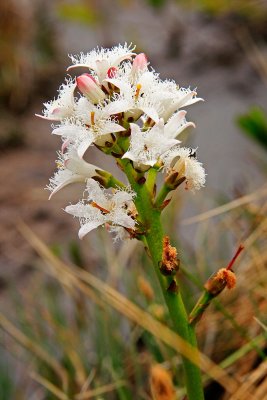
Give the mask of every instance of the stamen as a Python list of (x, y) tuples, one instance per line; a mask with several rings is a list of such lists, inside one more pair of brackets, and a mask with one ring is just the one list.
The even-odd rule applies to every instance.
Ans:
[(64, 164), (62, 162), (58, 161), (56, 161), (57, 168), (60, 168), (58, 169), (63, 168), (64, 168)]
[(95, 118), (95, 113), (93, 110), (90, 114), (91, 118), (91, 125), (95, 125), (95, 121), (94, 116)]
[(137, 100), (139, 96), (142, 85), (141, 84), (137, 84), (136, 86), (135, 99)]
[(111, 211), (107, 210), (99, 205), (93, 201), (90, 203), (91, 206), (96, 208), (103, 212), (103, 213), (107, 214)]

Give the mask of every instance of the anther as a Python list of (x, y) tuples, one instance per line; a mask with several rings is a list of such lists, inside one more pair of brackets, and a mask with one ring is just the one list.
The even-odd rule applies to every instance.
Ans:
[(109, 210), (107, 210), (96, 203), (92, 201), (91, 203), (90, 201), (90, 204), (91, 206), (96, 208), (100, 210), (101, 211), (106, 214), (109, 213)]
[(137, 100), (139, 96), (142, 85), (141, 84), (137, 84), (136, 86), (135, 99)]
[(95, 125), (95, 112), (93, 111), (91, 111), (90, 115), (91, 119), (90, 117), (91, 121), (91, 125)]

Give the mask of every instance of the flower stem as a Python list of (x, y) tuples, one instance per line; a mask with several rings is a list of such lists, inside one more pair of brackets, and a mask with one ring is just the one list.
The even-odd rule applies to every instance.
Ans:
[[(179, 288), (175, 291), (168, 290), (173, 278), (162, 275), (159, 266), (162, 259), (163, 243), (164, 234), (161, 222), (161, 213), (157, 207), (153, 204), (153, 200), (149, 191), (146, 185), (140, 185), (133, 177), (133, 170), (131, 165), (126, 159), (123, 163), (124, 170), (132, 187), (135, 191), (137, 195), (135, 201), (136, 206), (138, 211), (139, 217), (146, 228), (145, 240), (151, 255), (154, 266), (173, 324), (175, 331), (186, 341), (195, 348), (197, 348), (197, 342), (194, 327), (189, 324), (187, 313), (181, 295)], [(185, 377), (185, 383), (187, 392), (188, 400), (204, 400), (204, 396), (201, 378), (200, 368), (183, 356), (183, 362)]]
[(109, 183), (109, 187), (115, 188), (116, 189), (118, 188), (125, 189), (125, 185), (123, 183), (113, 176), (111, 176), (110, 179)]
[[(163, 293), (175, 330), (179, 335), (195, 348), (197, 347), (197, 343), (194, 328), (189, 325), (187, 315), (179, 289), (176, 293), (168, 291), (169, 283), (167, 278), (162, 275), (158, 265), (162, 258), (162, 251), (163, 233), (159, 215), (157, 215), (153, 211), (153, 219), (149, 231), (146, 235), (146, 240), (153, 262)], [(188, 400), (203, 400), (204, 398), (200, 371), (199, 367), (187, 359), (183, 357), (183, 363), (185, 375), (185, 383), (187, 391)]]
[(148, 170), (146, 185), (149, 192), (150, 194), (151, 192), (152, 196), (154, 195), (155, 183), (156, 183), (157, 171), (155, 168), (150, 168), (149, 172)]
[(171, 189), (168, 188), (166, 184), (164, 184), (160, 190), (157, 197), (155, 201), (155, 205), (158, 207), (160, 207), (167, 196), (171, 190)]

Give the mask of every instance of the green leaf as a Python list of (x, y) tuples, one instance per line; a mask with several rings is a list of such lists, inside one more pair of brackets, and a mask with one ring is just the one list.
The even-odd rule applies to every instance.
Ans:
[(250, 137), (256, 141), (261, 145), (267, 149), (267, 117), (264, 111), (259, 107), (252, 107), (246, 114), (240, 115), (237, 119), (237, 123), (240, 128)]

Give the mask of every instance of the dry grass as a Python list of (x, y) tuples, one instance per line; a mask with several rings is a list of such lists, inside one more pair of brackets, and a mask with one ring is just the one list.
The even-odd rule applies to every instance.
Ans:
[[(267, 309), (266, 288), (267, 283), (266, 266), (267, 259), (266, 242), (267, 219), (264, 198), (267, 194), (265, 186), (256, 192), (190, 220), (199, 224), (198, 235), (202, 242), (205, 234), (205, 246), (213, 251), (210, 256), (203, 252), (197, 255), (197, 259), (189, 261), (199, 267), (193, 278), (186, 262), (183, 268), (188, 279), (201, 286), (198, 273), (207, 278), (209, 274), (222, 266), (214, 267), (214, 261), (210, 261), (225, 240), (219, 235), (205, 233), (231, 231), (232, 243), (244, 242), (246, 249), (237, 270), (237, 289), (224, 293), (206, 312), (198, 327), (198, 331), (202, 352), (198, 353), (172, 331), (165, 313), (162, 309), (155, 284), (140, 248), (134, 241), (116, 250), (107, 239), (103, 237), (108, 273), (104, 280), (100, 275), (64, 262), (55, 255), (42, 240), (23, 223), (19, 223), (19, 230), (39, 255), (39, 261), (34, 263), (37, 269), (32, 278), (32, 293), (23, 292), (25, 315), (14, 323), (1, 313), (0, 325), (15, 341), (25, 349), (22, 362), (27, 362), (24, 356), (30, 353), (35, 357), (29, 370), (30, 375), (42, 390), (43, 399), (83, 400), (93, 398), (124, 399), (140, 398), (146, 400), (152, 398), (149, 386), (149, 368), (156, 363), (163, 366), (175, 377), (173, 383), (176, 389), (176, 397), (181, 399), (185, 393), (180, 379), (181, 367), (178, 354), (182, 354), (201, 366), (203, 373), (203, 383), (208, 388), (216, 380), (222, 389), (214, 392), (217, 399), (230, 400), (264, 400), (267, 395), (267, 365), (265, 359), (266, 337), (266, 313)], [(124, 330), (119, 338), (118, 316), (111, 310), (115, 310), (129, 321), (127, 327), (129, 344), (125, 343)], [(53, 307), (49, 307), (49, 295), (44, 287), (56, 281), (58, 295), (53, 300)], [(84, 356), (94, 349), (108, 359), (102, 362), (93, 363)], [(128, 298), (115, 288), (125, 285), (129, 293)], [(142, 288), (148, 278), (150, 284), (149, 295)], [(14, 342), (8, 341), (9, 352), (16, 353)], [(136, 347), (139, 339), (143, 346), (141, 350)], [(227, 265), (231, 252), (225, 251), (230, 255), (223, 259)], [(61, 315), (57, 309), (61, 301), (62, 305)], [(88, 337), (94, 332), (96, 342)], [(127, 269), (128, 264), (135, 266), (132, 270)], [(190, 297), (188, 307), (194, 303)], [(42, 297), (46, 300), (47, 304), (42, 304)], [(215, 224), (212, 216), (217, 216)], [(148, 274), (145, 278), (144, 271)]]

